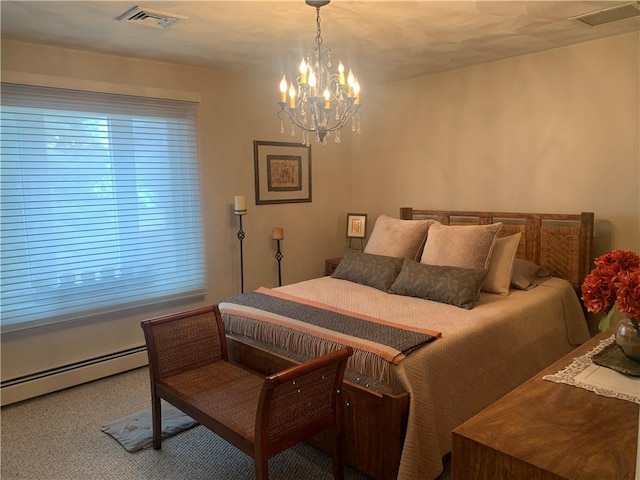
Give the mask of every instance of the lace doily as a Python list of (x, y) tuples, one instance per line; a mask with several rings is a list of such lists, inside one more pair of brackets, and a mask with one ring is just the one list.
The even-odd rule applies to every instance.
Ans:
[[(640, 381), (638, 381), (638, 393), (634, 395), (627, 392), (605, 387), (595, 384), (587, 383), (576, 377), (586, 369), (591, 367), (606, 368), (595, 365), (592, 360), (592, 357), (614, 342), (616, 336), (612, 335), (611, 337), (601, 340), (599, 344), (587, 353), (579, 357), (574, 358), (573, 362), (569, 365), (555, 374), (551, 375), (545, 375), (542, 379), (559, 383), (563, 383), (582, 388), (593, 392), (601, 396), (612, 397), (629, 401), (640, 405)], [(618, 373), (611, 370), (612, 374), (622, 375)]]

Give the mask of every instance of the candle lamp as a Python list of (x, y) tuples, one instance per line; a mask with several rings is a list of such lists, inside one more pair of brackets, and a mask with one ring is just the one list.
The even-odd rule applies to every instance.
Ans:
[(282, 287), (281, 266), (281, 262), (283, 258), (283, 254), (282, 254), (280, 246), (280, 242), (284, 239), (284, 231), (283, 227), (274, 227), (272, 230), (272, 237), (277, 243), (277, 251), (275, 257), (277, 261), (278, 267), (278, 285)]
[(243, 215), (247, 213), (246, 206), (246, 196), (237, 195), (235, 196), (234, 197), (234, 213), (237, 215)]
[(245, 232), (243, 231), (242, 220), (243, 215), (247, 214), (246, 205), (246, 197), (244, 196), (238, 195), (234, 197), (234, 214), (238, 215), (239, 221), (239, 229), (237, 233), (237, 237), (240, 243), (240, 273), (241, 289), (241, 293), (244, 293), (244, 284), (243, 261), (243, 241), (245, 237)]

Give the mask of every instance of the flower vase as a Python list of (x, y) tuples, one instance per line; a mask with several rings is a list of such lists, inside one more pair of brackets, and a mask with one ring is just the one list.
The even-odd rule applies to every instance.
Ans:
[(623, 318), (619, 323), (615, 335), (615, 342), (626, 356), (636, 361), (640, 362), (640, 321), (632, 318)]

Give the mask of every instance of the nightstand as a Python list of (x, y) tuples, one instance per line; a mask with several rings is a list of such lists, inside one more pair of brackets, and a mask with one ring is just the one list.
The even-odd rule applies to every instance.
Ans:
[(329, 276), (334, 272), (342, 258), (343, 257), (339, 257), (335, 258), (325, 259), (325, 276)]

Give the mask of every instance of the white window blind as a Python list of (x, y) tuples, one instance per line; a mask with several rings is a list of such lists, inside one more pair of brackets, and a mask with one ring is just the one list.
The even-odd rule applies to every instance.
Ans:
[(202, 294), (205, 290), (205, 271), (196, 121), (196, 103), (11, 84), (3, 84), (1, 92), (1, 274), (1, 323), (4, 330), (81, 317)]

